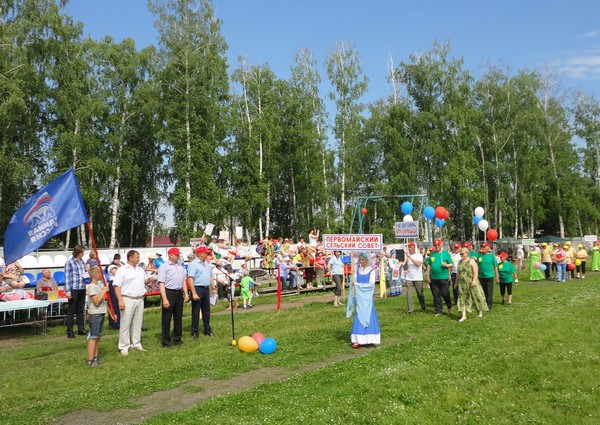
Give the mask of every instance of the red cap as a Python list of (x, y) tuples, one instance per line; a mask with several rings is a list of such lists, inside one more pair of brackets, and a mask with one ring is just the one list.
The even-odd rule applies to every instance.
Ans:
[(472, 244), (471, 243), (467, 241), (468, 242), (464, 242), (464, 247), (466, 247), (471, 248), (472, 246)]
[(213, 251), (212, 250), (204, 246), (202, 246), (196, 249), (196, 251), (197, 254), (204, 253), (209, 254)]
[(408, 245), (408, 247), (416, 247), (416, 244), (413, 242), (409, 242)]
[(490, 248), (490, 245), (487, 243), (482, 243), (481, 246), (481, 248)]
[(436, 246), (443, 245), (443, 241), (440, 239), (434, 241), (434, 246)]
[(175, 247), (168, 250), (168, 255), (178, 255), (178, 256), (182, 254), (180, 250), (177, 248)]
[(504, 252), (503, 252), (499, 254), (499, 257), (503, 259), (506, 258), (508, 258), (508, 253)]
[(452, 246), (456, 249), (457, 249), (461, 248), (461, 244), (460, 243), (456, 243)]

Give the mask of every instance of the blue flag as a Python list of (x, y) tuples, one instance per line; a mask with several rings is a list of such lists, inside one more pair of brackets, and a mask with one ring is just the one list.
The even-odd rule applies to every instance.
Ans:
[(38, 249), (50, 238), (87, 222), (88, 220), (76, 177), (73, 168), (69, 170), (28, 199), (13, 215), (6, 230), (4, 240), (4, 251), (5, 263), (9, 264)]

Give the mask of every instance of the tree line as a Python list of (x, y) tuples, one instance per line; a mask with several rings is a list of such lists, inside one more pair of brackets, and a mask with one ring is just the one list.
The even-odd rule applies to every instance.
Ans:
[[(70, 166), (74, 167), (98, 244), (106, 247), (143, 245), (157, 233), (169, 232), (173, 240), (200, 236), (207, 222), (229, 230), (241, 225), (252, 240), (271, 234), (298, 237), (312, 227), (335, 233), (348, 232), (356, 197), (368, 195), (420, 194), (447, 208), (451, 217), (439, 232), (451, 238), (465, 240), (483, 236), (473, 224), (473, 208), (484, 206), (488, 222), (503, 236), (533, 236), (537, 234), (580, 235), (598, 232), (600, 192), (600, 104), (584, 92), (568, 97), (550, 73), (490, 66), (477, 80), (464, 66), (462, 58), (453, 57), (449, 43), (434, 43), (431, 50), (389, 67), (390, 96), (365, 105), (363, 99), (369, 84), (361, 69), (359, 53), (350, 42), (336, 42), (320, 66), (309, 48), (298, 51), (288, 79), (278, 78), (267, 63), (254, 65), (241, 56), (235, 64), (227, 64), (227, 44), (209, 0), (151, 0), (148, 7), (155, 16), (159, 43), (139, 50), (131, 38), (118, 43), (108, 36), (98, 41), (83, 36), (83, 25), (64, 12), (65, 0), (5, 0), (0, 9), (0, 155), (0, 228), (5, 228), (18, 205)], [(368, 207), (363, 226), (365, 232), (380, 233), (393, 239), (392, 223), (403, 220), (399, 203), (383, 200)], [(80, 227), (50, 242), (55, 245), (89, 244), (86, 230)], [(325, 99), (336, 105), (333, 117), (326, 112)], [(166, 229), (167, 211), (172, 211), (174, 227)], [(324, 77), (331, 84), (330, 92), (320, 93)]]

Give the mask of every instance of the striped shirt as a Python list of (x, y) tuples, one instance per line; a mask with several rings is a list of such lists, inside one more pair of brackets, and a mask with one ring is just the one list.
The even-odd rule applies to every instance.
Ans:
[(157, 281), (164, 283), (166, 289), (175, 290), (182, 290), (185, 282), (186, 276), (186, 271), (184, 267), (178, 263), (173, 263), (169, 260), (161, 265), (158, 271)]
[(71, 292), (71, 290), (85, 290), (86, 286), (83, 279), (84, 274), (86, 274), (85, 264), (83, 260), (80, 259), (78, 260), (71, 256), (65, 264), (65, 292)]

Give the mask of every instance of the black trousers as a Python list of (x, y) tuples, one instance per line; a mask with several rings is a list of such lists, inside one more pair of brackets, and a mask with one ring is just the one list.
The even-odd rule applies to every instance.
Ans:
[(551, 274), (552, 262), (544, 262), (543, 264), (546, 266), (545, 273), (546, 280), (548, 280), (551, 278)]
[(71, 297), (68, 303), (68, 307), (67, 311), (66, 322), (67, 332), (72, 332), (74, 323), (73, 319), (73, 315), (75, 314), (77, 323), (78, 331), (81, 332), (85, 331), (84, 309), (85, 305), (86, 295), (86, 289), (80, 290), (71, 290)]
[[(182, 323), (184, 299), (182, 289), (176, 290), (166, 289), (166, 296), (170, 306), (162, 309), (162, 345), (167, 346), (180, 344), (182, 340)], [(170, 330), (171, 319), (173, 319), (173, 339), (171, 339)]]
[(196, 286), (196, 291), (199, 297), (198, 301), (192, 299), (192, 320), (191, 331), (192, 335), (199, 335), (199, 318), (200, 310), (202, 313), (203, 329), (203, 333), (207, 334), (212, 332), (210, 325), (210, 291), (209, 287), (200, 286)]
[(490, 277), (492, 278), (479, 278), (480, 283), (483, 289), (485, 296), (487, 305), (490, 311), (492, 308), (493, 295), (494, 283), (494, 277)]
[(457, 303), (459, 296), (459, 292), (457, 282), (457, 273), (451, 273), (451, 280), (452, 290), (454, 301), (454, 305), (457, 305)]
[(452, 302), (450, 297), (449, 288), (449, 280), (447, 279), (437, 280), (432, 278), (430, 284), (430, 289), (432, 293), (433, 297), (434, 305), (434, 311), (437, 315), (443, 313), (442, 297), (445, 302), (448, 309), (450, 310), (452, 307)]

